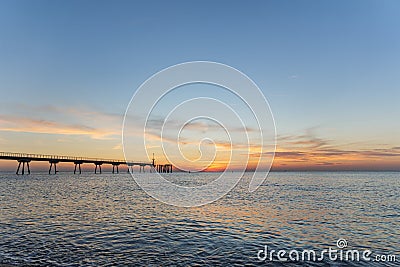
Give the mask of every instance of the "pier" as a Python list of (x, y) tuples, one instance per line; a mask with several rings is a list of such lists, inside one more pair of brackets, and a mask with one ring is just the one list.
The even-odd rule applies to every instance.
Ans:
[(112, 173), (119, 173), (119, 165), (126, 165), (128, 168), (128, 172), (133, 172), (133, 166), (139, 166), (139, 172), (145, 172), (145, 167), (149, 167), (149, 172), (156, 171), (162, 173), (172, 173), (172, 164), (163, 164), (155, 165), (154, 154), (153, 157), (152, 162), (140, 162), (120, 160), (108, 159), (66, 156), (36, 154), (16, 153), (10, 152), (0, 152), (0, 160), (14, 160), (18, 162), (16, 174), (25, 174), (25, 166), (26, 168), (27, 174), (31, 174), (30, 165), (29, 165), (32, 161), (47, 162), (50, 164), (48, 174), (52, 173), (57, 174), (57, 164), (63, 162), (72, 163), (75, 165), (74, 170), (74, 174), (78, 173), (82, 174), (81, 165), (84, 164), (91, 164), (95, 165), (94, 173), (102, 173), (101, 165), (112, 165)]

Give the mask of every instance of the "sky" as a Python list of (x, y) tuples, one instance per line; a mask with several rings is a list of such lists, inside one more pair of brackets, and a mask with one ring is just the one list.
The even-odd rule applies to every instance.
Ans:
[[(400, 170), (400, 54), (400, 1), (357, 1), (137, 1), (18, 1), (0, 1), (0, 151), (115, 158), (123, 158), (121, 137), (123, 117), (131, 98), (139, 86), (155, 73), (175, 64), (197, 60), (219, 62), (234, 67), (249, 76), (258, 86), (267, 99), (273, 114), (276, 126), (277, 146), (273, 168), (277, 170)], [(190, 139), (185, 153), (192, 163), (181, 162), (182, 167), (195, 168), (203, 165), (197, 161), (199, 136), (213, 135), (213, 122), (201, 120), (192, 123), (185, 140)], [(221, 133), (217, 143), (203, 142), (205, 155), (217, 155), (207, 170), (222, 170), (227, 163), (227, 155), (232, 149), (225, 146), (226, 140)], [(207, 96), (211, 87), (187, 86), (180, 95), (190, 97)], [(163, 119), (173, 100), (165, 99), (154, 118)], [(148, 153), (155, 153), (159, 163), (168, 161), (161, 150), (153, 146), (148, 148)], [(14, 169), (17, 163), (0, 161), (1, 169)], [(260, 151), (256, 149), (245, 153), (251, 160)], [(139, 154), (134, 160), (147, 160), (147, 155)], [(231, 96), (221, 94), (220, 98), (229, 102)]]

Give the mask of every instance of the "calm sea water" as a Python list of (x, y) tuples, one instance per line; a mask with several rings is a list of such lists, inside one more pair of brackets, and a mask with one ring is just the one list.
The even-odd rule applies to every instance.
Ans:
[[(347, 239), (349, 249), (370, 249), (374, 254), (388, 254), (397, 256), (397, 263), (334, 261), (325, 258), (322, 262), (291, 262), (284, 265), (330, 266), (398, 266), (400, 262), (400, 173), (358, 172), (313, 172), (307, 173), (289, 172), (285, 173), (271, 173), (265, 184), (254, 193), (248, 193), (247, 189), (249, 178), (245, 177), (235, 189), (223, 198), (211, 204), (195, 208), (178, 208), (161, 203), (146, 195), (128, 174), (90, 174), (74, 175), (62, 173), (56, 175), (34, 174), (27, 176), (18, 176), (11, 174), (0, 174), (0, 263), (21, 266), (246, 266), (264, 266), (279, 265), (279, 262), (259, 261), (256, 253), (267, 245), (269, 249), (321, 250), (336, 247), (336, 241), (340, 238)], [(169, 175), (169, 179), (182, 183), (202, 183), (213, 178), (213, 174), (192, 174), (174, 173)]]

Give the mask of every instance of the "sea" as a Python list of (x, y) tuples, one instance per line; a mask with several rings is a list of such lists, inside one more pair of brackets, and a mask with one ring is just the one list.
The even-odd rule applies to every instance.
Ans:
[[(153, 198), (140, 188), (129, 173), (114, 174), (108, 173), (99, 174), (85, 173), (76, 176), (70, 173), (18, 175), (7, 173), (0, 173), (0, 266), (400, 266), (400, 172), (271, 172), (263, 185), (251, 194), (247, 188), (252, 174), (247, 172), (234, 189), (223, 197), (209, 204), (198, 207), (177, 207), (165, 204)], [(165, 175), (172, 181), (198, 184), (215, 179), (217, 173), (170, 173)]]

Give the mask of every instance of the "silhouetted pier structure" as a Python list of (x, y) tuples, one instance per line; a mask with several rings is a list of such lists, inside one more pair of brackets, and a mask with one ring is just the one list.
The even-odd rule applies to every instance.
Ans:
[(165, 164), (163, 165), (156, 165), (156, 168), (157, 172), (162, 173), (172, 173), (172, 164)]
[(166, 173), (172, 172), (172, 164), (155, 165), (154, 155), (152, 162), (139, 162), (120, 160), (107, 159), (95, 158), (79, 157), (65, 156), (51, 155), (33, 154), (17, 153), (7, 152), (0, 152), (0, 160), (15, 160), (18, 162), (18, 166), (16, 174), (20, 174), (20, 169), (23, 176), (25, 173), (25, 164), (29, 175), (31, 173), (29, 163), (33, 161), (46, 162), (50, 162), (49, 173), (50, 175), (54, 169), (54, 174), (58, 173), (57, 168), (57, 164), (61, 162), (69, 162), (74, 163), (74, 175), (78, 171), (80, 175), (82, 173), (81, 166), (83, 164), (95, 164), (95, 173), (102, 173), (101, 165), (105, 164), (112, 165), (112, 173), (119, 173), (119, 165), (126, 165), (129, 171), (133, 172), (133, 166), (139, 166), (139, 172), (145, 172), (145, 168), (146, 166), (150, 167), (150, 171), (156, 171)]

